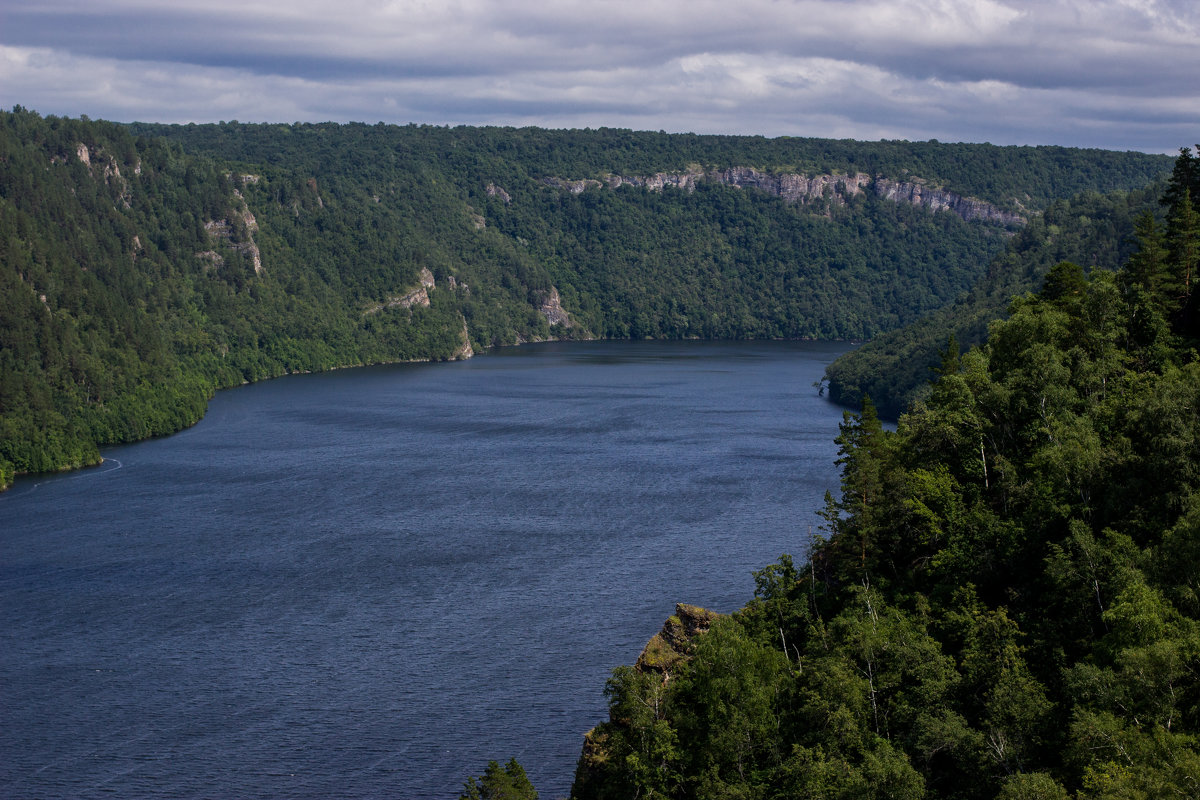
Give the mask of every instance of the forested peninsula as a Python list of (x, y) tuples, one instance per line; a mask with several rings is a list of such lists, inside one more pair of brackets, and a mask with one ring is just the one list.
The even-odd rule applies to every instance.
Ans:
[[(846, 413), (840, 436), (841, 492), (827, 495), (822, 532), (801, 564), (786, 556), (755, 574), (755, 598), (738, 613), (721, 617), (682, 605), (634, 666), (617, 668), (607, 686), (611, 718), (588, 734), (571, 795), (579, 800), (640, 797), (731, 798), (1098, 800), (1200, 797), (1200, 305), (1200, 219), (1193, 199), (1200, 190), (1200, 162), (1184, 149), (1155, 206), (1137, 217), (1132, 253), (1117, 270), (1090, 270), (1065, 260), (1049, 268), (1038, 289), (1009, 301), (1005, 318), (989, 324), (985, 342), (962, 355), (952, 336), (945, 344), (932, 386), (900, 416), (896, 431), (885, 430), (868, 399), (859, 414)], [(481, 796), (526, 796), (508, 771), (489, 776), (514, 791)]]
[[(872, 339), (965, 298), (981, 278), (1010, 268), (997, 261), (1021, 241), (1031, 248), (1062, 240), (1063, 223), (1046, 223), (1060, 203), (1091, 203), (1098, 193), (1135, 192), (1172, 168), (1169, 157), (1065, 148), (689, 135), (627, 131), (316, 124), (129, 125), (40, 115), (17, 106), (0, 117), (0, 484), (17, 474), (73, 468), (99, 461), (99, 447), (173, 432), (200, 419), (214, 390), (288, 373), (392, 361), (459, 358), (496, 346), (563, 338), (769, 338)], [(1109, 231), (1116, 252), (1123, 246), (1117, 219)]]

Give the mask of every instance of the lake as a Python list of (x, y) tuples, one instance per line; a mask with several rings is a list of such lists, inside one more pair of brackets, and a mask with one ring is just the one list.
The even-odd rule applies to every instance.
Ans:
[(729, 613), (753, 597), (752, 574), (787, 552), (803, 557), (826, 491), (837, 489), (835, 438), (843, 411), (819, 396), (812, 385), (847, 344), (787, 342), (595, 342), (542, 344), (495, 351), (461, 363), (392, 365), (282, 378), (219, 393), (201, 424), (174, 436), (106, 450), (103, 466), (61, 476), (21, 478), (0, 502), (0, 797), (337, 797), (456, 798), (467, 776), (481, 773), (488, 760), (519, 759), (544, 799), (566, 796), (585, 731), (606, 717), (603, 685), (613, 666), (632, 662), (680, 601)]

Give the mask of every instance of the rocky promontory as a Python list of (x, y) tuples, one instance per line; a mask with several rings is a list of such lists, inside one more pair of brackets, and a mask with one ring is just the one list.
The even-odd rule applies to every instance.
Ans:
[[(671, 681), (674, 670), (691, 659), (696, 638), (706, 633), (720, 614), (694, 605), (680, 603), (676, 605), (675, 614), (668, 618), (660, 631), (649, 640), (632, 668), (633, 672), (652, 682), (658, 688), (651, 693), (657, 695)], [(575, 779), (576, 788), (593, 785), (611, 757), (608, 728), (619, 720), (614, 718), (611, 722), (601, 724), (586, 733)]]

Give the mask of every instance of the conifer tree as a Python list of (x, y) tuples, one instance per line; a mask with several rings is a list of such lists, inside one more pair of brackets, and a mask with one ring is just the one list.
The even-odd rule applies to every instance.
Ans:
[(1185, 187), (1178, 197), (1178, 201), (1172, 204), (1168, 218), (1167, 235), (1167, 243), (1172, 264), (1178, 286), (1177, 291), (1181, 292), (1181, 306), (1186, 308), (1190, 300), (1198, 266), (1200, 266), (1200, 213), (1197, 213), (1190, 188)]
[(481, 777), (472, 776), (468, 779), (459, 800), (537, 800), (538, 794), (529, 780), (523, 767), (513, 758), (503, 767), (496, 761), (490, 761)]

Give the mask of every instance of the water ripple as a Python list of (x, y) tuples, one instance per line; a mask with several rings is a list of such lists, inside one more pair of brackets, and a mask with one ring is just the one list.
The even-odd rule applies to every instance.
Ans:
[(561, 343), (508, 350), (459, 364), (390, 366), (293, 377), (220, 393), (204, 421), (182, 434), (107, 451), (101, 467), (68, 475), (21, 480), (0, 501), (0, 663), (4, 724), (0, 729), (0, 796), (456, 797), (465, 779), (494, 759), (519, 758), (545, 798), (566, 795), (584, 732), (604, 717), (603, 683), (613, 665), (630, 662), (679, 600), (730, 611), (750, 598), (751, 573), (785, 552), (801, 553), (825, 491), (835, 485), (833, 440), (842, 414), (810, 389), (839, 346), (790, 343)]

